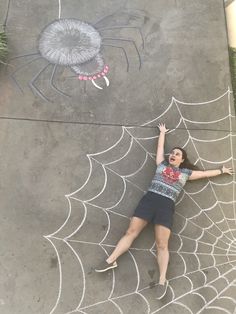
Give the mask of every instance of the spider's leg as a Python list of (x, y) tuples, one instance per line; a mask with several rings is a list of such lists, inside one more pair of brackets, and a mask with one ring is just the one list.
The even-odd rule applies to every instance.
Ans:
[(38, 95), (43, 99), (48, 102), (51, 102), (47, 97), (43, 95), (43, 94), (34, 84), (34, 83), (41, 74), (44, 70), (45, 71), (48, 66), (52, 64), (48, 63), (47, 65), (43, 67), (43, 69), (38, 72), (32, 79), (28, 84), (29, 84), (29, 86), (33, 92), (34, 92)]
[(120, 9), (119, 7), (116, 11), (109, 15), (104, 16), (94, 24), (92, 25), (94, 26), (98, 26), (96, 25), (108, 18), (114, 16), (118, 11), (119, 13)]
[(142, 40), (142, 47), (144, 50), (144, 39), (141, 27), (135, 26), (113, 26), (109, 27), (103, 28), (98, 28), (99, 31), (107, 30), (118, 29), (126, 29), (124, 28), (136, 29), (138, 30)]
[(139, 71), (141, 68), (141, 63), (142, 65), (141, 58), (141, 57), (136, 44), (135, 41), (134, 41), (130, 39), (121, 38), (105, 37), (106, 38), (102, 38), (104, 39), (116, 41), (121, 41), (128, 42), (132, 43), (137, 53), (139, 60)]
[(109, 44), (102, 44), (103, 46), (107, 46), (117, 48), (122, 50), (124, 54), (126, 60), (127, 66), (127, 73), (129, 70), (129, 63), (127, 54), (124, 48), (123, 47)]
[(21, 69), (25, 67), (27, 65), (43, 57), (40, 57), (42, 56), (35, 58), (29, 61), (16, 69), (10, 76), (11, 78), (17, 86), (21, 91), (23, 93), (24, 93), (23, 90), (18, 82), (15, 77), (16, 72), (17, 72)]
[(77, 79), (78, 75), (72, 75), (64, 77), (67, 79), (68, 78), (75, 78), (76, 77)]
[(54, 82), (54, 78), (56, 70), (58, 65), (54, 65), (52, 73), (50, 80), (50, 84), (52, 88), (62, 95), (63, 95), (67, 97), (71, 97), (71, 96), (65, 93), (61, 90), (55, 86)]
[(9, 61), (12, 60), (19, 58), (27, 57), (35, 55), (40, 55), (38, 52), (37, 53), (33, 53), (22, 55), (16, 56), (9, 59)]

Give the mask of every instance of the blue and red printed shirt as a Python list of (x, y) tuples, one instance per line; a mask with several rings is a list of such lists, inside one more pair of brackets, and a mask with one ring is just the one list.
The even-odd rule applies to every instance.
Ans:
[(156, 171), (156, 172), (153, 178), (150, 186), (148, 190), (164, 196), (171, 199), (172, 199), (175, 203), (177, 199), (185, 184), (189, 177), (192, 173), (192, 170), (186, 168), (182, 168), (174, 167), (170, 166), (168, 162), (164, 160), (157, 166)]

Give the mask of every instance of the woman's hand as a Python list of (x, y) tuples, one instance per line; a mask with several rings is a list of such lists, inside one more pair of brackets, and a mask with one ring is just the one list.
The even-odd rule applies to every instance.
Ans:
[(223, 165), (222, 170), (223, 174), (226, 174), (233, 175), (234, 173), (232, 168), (228, 168), (224, 166)]
[(160, 131), (160, 133), (165, 133), (169, 131), (170, 130), (166, 128), (165, 125), (166, 124), (161, 123), (157, 125), (159, 126), (158, 127)]

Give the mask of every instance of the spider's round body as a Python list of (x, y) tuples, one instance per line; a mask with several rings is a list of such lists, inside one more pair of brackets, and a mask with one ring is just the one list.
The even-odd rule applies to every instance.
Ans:
[(101, 37), (98, 31), (91, 25), (87, 23), (81, 21), (77, 19), (60, 19), (53, 22), (46, 27), (41, 34), (39, 40), (39, 44), (38, 48), (41, 55), (47, 60), (51, 63), (60, 65), (71, 66), (84, 63), (89, 61), (95, 57), (99, 53), (101, 46)]

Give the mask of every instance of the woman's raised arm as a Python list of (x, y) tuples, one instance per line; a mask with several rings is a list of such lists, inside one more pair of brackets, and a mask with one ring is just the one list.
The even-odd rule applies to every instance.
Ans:
[(156, 157), (156, 164), (159, 165), (164, 159), (164, 149), (165, 137), (165, 133), (170, 129), (166, 129), (165, 124), (161, 123), (158, 126), (160, 133), (158, 141)]

